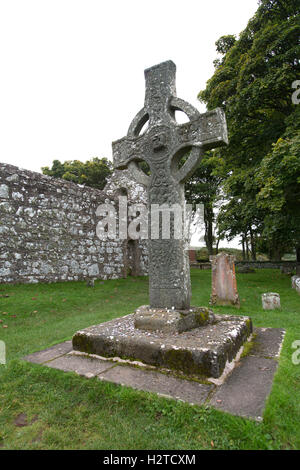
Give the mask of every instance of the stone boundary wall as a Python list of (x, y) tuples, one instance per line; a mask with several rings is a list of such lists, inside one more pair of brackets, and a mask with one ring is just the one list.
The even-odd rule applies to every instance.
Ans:
[(290, 268), (291, 270), (295, 270), (297, 265), (297, 261), (237, 261), (234, 265), (239, 266), (248, 267), (256, 269), (273, 269)]
[[(271, 261), (236, 261), (235, 264), (236, 267), (247, 267), (257, 269), (274, 269), (289, 268), (292, 270), (296, 270), (296, 266), (300, 264), (295, 261), (277, 261), (279, 262)], [(200, 269), (207, 269), (211, 268), (210, 262), (197, 262), (190, 265), (193, 267), (197, 267)]]
[[(0, 163), (0, 283), (25, 283), (48, 282), (94, 279), (110, 279), (126, 277), (130, 255), (128, 255), (128, 240), (100, 240), (96, 234), (96, 224), (101, 219), (96, 216), (97, 205), (106, 202), (110, 202), (117, 206), (116, 192), (118, 175), (113, 175), (112, 182), (102, 191), (61, 180), (6, 164)], [(139, 275), (147, 274), (147, 249), (144, 242), (138, 242), (139, 258)], [(132, 194), (139, 201), (143, 191), (123, 176), (122, 185), (128, 192), (128, 202)]]

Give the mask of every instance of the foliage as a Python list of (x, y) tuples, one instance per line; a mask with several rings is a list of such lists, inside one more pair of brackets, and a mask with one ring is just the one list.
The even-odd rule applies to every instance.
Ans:
[(58, 160), (54, 160), (51, 169), (48, 167), (43, 167), (42, 170), (43, 174), (57, 178), (61, 178), (79, 184), (84, 184), (84, 185), (99, 189), (103, 189), (107, 181), (107, 178), (112, 174), (112, 163), (105, 158), (100, 159), (96, 157), (85, 162), (85, 163), (78, 160), (66, 161), (62, 163)]
[[(205, 89), (199, 93), (200, 100), (206, 103), (209, 110), (219, 106), (225, 109), (229, 134), (229, 145), (219, 151), (223, 162), (224, 188), (227, 202), (222, 208), (219, 219), (219, 232), (227, 235), (229, 240), (239, 234), (246, 240), (250, 237), (254, 249), (257, 237), (261, 234), (269, 245), (269, 252), (280, 254), (291, 242), (296, 243), (295, 234), (300, 226), (294, 208), (297, 201), (292, 202), (291, 194), (299, 195), (299, 181), (296, 177), (300, 158), (298, 142), (292, 123), (298, 121), (298, 108), (291, 100), (293, 82), (299, 77), (300, 69), (299, 53), (300, 24), (299, 20), (300, 6), (298, 1), (262, 0), (257, 11), (237, 40), (232, 36), (224, 36), (217, 41), (216, 46), (222, 57), (215, 62), (216, 69)], [(286, 229), (285, 238), (282, 229), (287, 212), (291, 220), (292, 237)], [(285, 171), (279, 181), (278, 177), (283, 167)], [(288, 156), (283, 156), (287, 150)]]
[(219, 199), (222, 179), (222, 168), (221, 170), (222, 161), (218, 156), (218, 152), (206, 152), (203, 157), (199, 166), (190, 179), (185, 185), (185, 197), (188, 203), (192, 205), (194, 209), (201, 204), (203, 205), (203, 212), (205, 228), (205, 233), (204, 238), (209, 254), (212, 254), (213, 250), (214, 235), (213, 234), (213, 224), (215, 220), (215, 212), (217, 203)]

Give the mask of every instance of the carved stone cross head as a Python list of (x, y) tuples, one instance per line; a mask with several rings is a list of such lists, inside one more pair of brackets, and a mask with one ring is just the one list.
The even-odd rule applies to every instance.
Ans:
[[(220, 108), (203, 114), (183, 100), (176, 97), (175, 79), (176, 67), (172, 61), (166, 61), (145, 70), (146, 87), (144, 107), (137, 114), (130, 125), (127, 136), (112, 143), (113, 151), (114, 165), (116, 169), (122, 169), (129, 168), (137, 181), (149, 187), (154, 183), (159, 175), (165, 174), (163, 180), (172, 180), (173, 184), (184, 183), (198, 166), (203, 151), (223, 145), (228, 143), (225, 117), (224, 113)], [(175, 119), (175, 110), (183, 111), (189, 117), (189, 122), (182, 124), (178, 124)], [(150, 177), (140, 170), (138, 165), (139, 161), (146, 161), (150, 168)], [(190, 150), (189, 158), (179, 170), (178, 163), (182, 156)], [(141, 132), (148, 121), (148, 128), (143, 134)]]
[[(201, 114), (191, 105), (176, 97), (175, 81), (176, 65), (171, 61), (166, 61), (145, 70), (146, 88), (144, 107), (140, 110), (130, 125), (127, 136), (112, 143), (114, 164), (115, 169), (130, 169), (134, 180), (147, 186), (149, 207), (153, 204), (172, 206), (176, 204), (184, 208), (184, 183), (193, 173), (199, 164), (204, 151), (227, 143), (227, 130), (224, 112), (220, 108)], [(182, 239), (178, 240), (171, 236), (171, 240), (157, 239), (149, 240), (149, 263), (150, 307), (169, 308), (173, 307), (182, 310), (187, 310), (190, 306), (190, 285), (189, 262), (187, 251), (186, 240)], [(188, 115), (189, 121), (183, 124), (178, 124), (175, 119), (175, 113), (178, 109)], [(137, 164), (144, 160), (150, 167), (150, 176), (146, 175)], [(179, 163), (182, 157), (189, 152), (184, 164), (180, 167)], [(147, 121), (149, 127), (143, 132)]]

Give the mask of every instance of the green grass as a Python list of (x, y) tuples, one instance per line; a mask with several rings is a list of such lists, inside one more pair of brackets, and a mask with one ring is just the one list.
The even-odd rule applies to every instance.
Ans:
[[(97, 282), (94, 288), (87, 287), (83, 282), (31, 285), (0, 285), (0, 339), (6, 342), (8, 363), (0, 366), (0, 448), (5, 449), (222, 449), (300, 449), (300, 365), (293, 365), (291, 358), (293, 341), (300, 340), (300, 297), (291, 287), (290, 278), (280, 274), (279, 270), (257, 270), (255, 274), (241, 274), (237, 276), (241, 305), (240, 309), (221, 307), (214, 309), (216, 313), (227, 313), (251, 316), (255, 326), (285, 328), (287, 332), (272, 390), (266, 406), (263, 424), (229, 415), (205, 406), (194, 406), (92, 379), (88, 380), (73, 373), (68, 373), (21, 361), (22, 356), (71, 338), (76, 330), (133, 312), (135, 308), (148, 302), (148, 280), (144, 278), (134, 278)], [(207, 306), (210, 297), (211, 271), (192, 270), (193, 305)], [(281, 297), (282, 308), (277, 311), (263, 311), (261, 307), (261, 293), (269, 291), (278, 292)]]

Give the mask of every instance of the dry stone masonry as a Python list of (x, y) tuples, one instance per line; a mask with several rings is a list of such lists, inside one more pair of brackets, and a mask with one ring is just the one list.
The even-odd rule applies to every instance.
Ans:
[[(30, 283), (80, 280), (92, 278), (109, 279), (124, 277), (130, 272), (142, 275), (147, 274), (147, 249), (145, 242), (134, 241), (134, 250), (131, 249), (130, 240), (100, 240), (96, 234), (97, 217), (96, 210), (100, 203), (111, 202), (118, 210), (118, 197), (121, 191), (128, 196), (128, 203), (145, 201), (146, 196), (143, 187), (132, 182), (125, 172), (115, 172), (103, 191), (82, 186), (64, 180), (60, 180), (5, 164), (0, 164), (0, 283)], [(139, 255), (133, 260), (132, 251)]]

